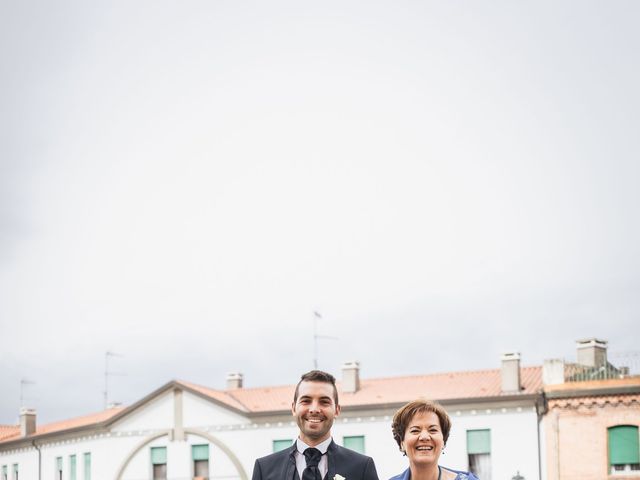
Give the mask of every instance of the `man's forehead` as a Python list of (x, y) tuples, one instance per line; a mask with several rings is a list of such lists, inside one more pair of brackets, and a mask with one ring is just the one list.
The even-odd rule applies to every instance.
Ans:
[(327, 397), (333, 399), (334, 390), (332, 384), (326, 382), (308, 381), (304, 381), (299, 384), (298, 393), (299, 397), (308, 396)]

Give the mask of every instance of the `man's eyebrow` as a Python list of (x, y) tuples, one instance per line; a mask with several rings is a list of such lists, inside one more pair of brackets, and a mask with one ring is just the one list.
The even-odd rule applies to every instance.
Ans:
[[(328, 395), (324, 395), (319, 398), (321, 400), (333, 400), (333, 397), (332, 397)], [(299, 400), (306, 399), (310, 399), (313, 397), (309, 395), (301, 395), (298, 399)]]

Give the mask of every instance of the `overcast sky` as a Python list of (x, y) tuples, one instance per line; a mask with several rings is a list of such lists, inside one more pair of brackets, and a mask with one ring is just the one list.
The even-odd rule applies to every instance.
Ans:
[(313, 311), (322, 313), (317, 333), (338, 338), (319, 341), (319, 367), (338, 374), (343, 361), (359, 360), (363, 378), (500, 367), (500, 354), (519, 350), (524, 365), (538, 365), (546, 358), (575, 359), (575, 341), (589, 336), (608, 340), (610, 353), (637, 351), (640, 331), (640, 117), (640, 3), (633, 1), (438, 2), (392, 1), (184, 1), (38, 1), (0, 2), (0, 423), (15, 423), (20, 405), (20, 381), (25, 378), (24, 405), (37, 408), (39, 424), (102, 410), (105, 351), (122, 354), (111, 359), (111, 376), (110, 400), (132, 403), (174, 378), (223, 389), (227, 372), (244, 372), (246, 387), (292, 383), (313, 365)]

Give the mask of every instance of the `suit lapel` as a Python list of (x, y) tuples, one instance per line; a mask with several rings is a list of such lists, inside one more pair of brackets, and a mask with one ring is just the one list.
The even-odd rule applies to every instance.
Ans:
[(296, 469), (295, 457), (296, 445), (294, 442), (293, 446), (288, 449), (287, 461), (283, 463), (283, 469), (280, 478), (287, 480), (297, 479), (298, 477)]
[(337, 447), (333, 440), (332, 440), (328, 447), (327, 451), (327, 455), (328, 467), (327, 474), (323, 480), (332, 480), (336, 474), (335, 455)]

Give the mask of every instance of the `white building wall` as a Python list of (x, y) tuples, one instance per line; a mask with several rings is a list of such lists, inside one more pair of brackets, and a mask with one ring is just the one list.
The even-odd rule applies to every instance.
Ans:
[[(441, 464), (455, 469), (468, 470), (468, 460), (466, 440), (466, 430), (487, 429), (491, 430), (491, 459), (493, 479), (510, 479), (519, 471), (526, 479), (538, 479), (537, 416), (533, 406), (525, 409), (512, 408), (491, 410), (491, 413), (474, 411), (450, 412), (453, 424), (445, 453), (441, 458)], [(365, 435), (365, 454), (374, 458), (379, 476), (382, 480), (387, 479), (405, 470), (408, 466), (408, 461), (399, 450), (391, 432), (391, 419), (393, 411), (386, 416), (378, 415), (374, 417), (363, 415), (359, 417), (343, 416), (337, 418), (332, 429), (334, 440), (342, 445), (344, 436)], [(251, 475), (255, 459), (270, 454), (272, 450), (273, 440), (296, 439), (298, 429), (294, 422), (283, 417), (283, 421), (259, 425), (257, 429), (250, 426), (245, 429), (222, 429), (211, 433), (223, 441), (237, 453), (248, 475)], [(251, 439), (248, 443), (247, 436)]]
[[(234, 465), (231, 460), (220, 448), (215, 445), (210, 444), (210, 454), (209, 467), (211, 476), (233, 479), (231, 478), (240, 478), (238, 473)], [(194, 436), (189, 436), (189, 440), (194, 444), (203, 443), (202, 437)], [(245, 465), (245, 472), (250, 479), (251, 474), (251, 469), (246, 469)], [(237, 448), (234, 452), (238, 452)]]
[[(242, 465), (248, 478), (251, 478), (254, 463), (256, 459), (272, 453), (272, 442), (276, 439), (292, 439), (296, 437), (298, 430), (295, 424), (291, 425), (291, 421), (283, 416), (283, 421), (267, 424), (258, 424), (219, 426), (212, 426), (207, 433), (217, 439), (233, 451)], [(217, 459), (212, 460), (211, 466), (215, 469), (215, 475), (219, 474), (218, 467), (223, 475), (234, 475), (235, 469), (232, 464), (220, 464), (220, 452)]]
[[(50, 443), (42, 446), (42, 480), (54, 479), (56, 456), (63, 456), (64, 480), (69, 478), (69, 456), (74, 453), (77, 457), (77, 480), (83, 480), (83, 454), (91, 451), (93, 480), (113, 480), (124, 461), (131, 457), (122, 480), (141, 480), (151, 478), (150, 447), (155, 446), (167, 446), (168, 478), (181, 479), (192, 478), (193, 470), (190, 445), (209, 444), (209, 465), (211, 478), (238, 479), (239, 475), (230, 457), (223, 451), (226, 447), (240, 460), (248, 479), (251, 475), (255, 459), (272, 453), (273, 440), (295, 439), (299, 430), (291, 415), (284, 415), (275, 421), (251, 423), (244, 417), (240, 423), (235, 412), (221, 413), (219, 405), (203, 403), (197, 396), (183, 395), (185, 428), (197, 426), (203, 434), (188, 434), (184, 441), (172, 441), (165, 435), (146, 444), (136, 452), (137, 447), (155, 435), (167, 433), (173, 426), (173, 396), (170, 391), (118, 423), (111, 432)], [(454, 423), (441, 464), (456, 469), (467, 470), (466, 430), (474, 429), (491, 429), (491, 460), (493, 480), (511, 479), (518, 470), (527, 480), (538, 479), (537, 415), (532, 406), (520, 410), (516, 408), (470, 411), (448, 410)], [(391, 419), (394, 411), (369, 415), (343, 412), (335, 421), (333, 433), (336, 442), (342, 445), (344, 436), (365, 435), (365, 454), (373, 457), (381, 480), (385, 480), (407, 468), (408, 462), (398, 449), (391, 432)], [(0, 453), (0, 465), (8, 465), (9, 472), (13, 463), (20, 463), (20, 480), (37, 480), (37, 451), (31, 447)], [(207, 435), (221, 444), (222, 448), (209, 441)]]
[(19, 464), (19, 479), (27, 479), (32, 478), (37, 479), (38, 472), (37, 467), (37, 462), (35, 463), (31, 462), (31, 456), (30, 449), (13, 450), (9, 455), (4, 454), (0, 456), (0, 468), (5, 465), (7, 466), (8, 476), (9, 480), (13, 480), (13, 464)]
[[(167, 478), (180, 479), (193, 478), (192, 445), (209, 445), (209, 468), (211, 477), (240, 478), (238, 473), (232, 461), (224, 451), (204, 436), (200, 435), (188, 434), (184, 441), (172, 441), (166, 436), (155, 440), (146, 445), (133, 456), (122, 476), (122, 480), (150, 479), (152, 470), (150, 452), (152, 447), (167, 447)], [(249, 470), (246, 475), (251, 475)]]
[[(57, 457), (62, 457), (63, 469), (63, 480), (68, 480), (70, 476), (70, 456), (76, 454), (76, 480), (84, 480), (84, 454), (88, 452), (91, 454), (91, 464), (92, 480), (104, 478), (109, 480), (113, 478), (123, 458), (142, 439), (132, 436), (118, 437), (114, 435), (87, 436), (53, 442), (40, 445), (41, 456), (42, 480), (55, 479)], [(19, 462), (20, 480), (38, 480), (38, 451), (32, 446), (16, 451), (2, 452), (0, 456), (0, 465)], [(13, 479), (10, 473), (9, 479)]]
[(170, 443), (167, 450), (167, 478), (172, 479), (191, 479), (193, 474), (191, 466), (191, 459), (190, 444), (185, 441), (179, 441)]
[(467, 412), (449, 412), (451, 416), (453, 425), (445, 452), (441, 459), (441, 465), (462, 470), (468, 470), (468, 459), (466, 441), (466, 430), (489, 429), (491, 438), (491, 471), (493, 480), (504, 479), (510, 479), (518, 472), (527, 479), (538, 479), (537, 415), (534, 407), (528, 407), (524, 409), (512, 408), (504, 409), (474, 410)]
[(392, 411), (387, 416), (374, 416), (337, 417), (333, 431), (334, 441), (342, 446), (345, 436), (365, 435), (365, 454), (372, 457), (375, 462), (377, 471), (380, 479), (387, 479), (403, 471), (406, 467), (406, 459), (399, 450), (391, 432)]
[(174, 415), (174, 395), (173, 391), (168, 391), (131, 413), (113, 425), (112, 431), (129, 431), (156, 430), (170, 428), (173, 423)]
[(184, 392), (183, 397), (183, 422), (185, 427), (202, 428), (209, 426), (217, 425), (249, 424), (250, 420), (246, 416), (235, 413), (223, 407), (188, 392)]
[(533, 407), (521, 415), (514, 414), (497, 417), (502, 421), (496, 422), (495, 435), (492, 431), (492, 453), (495, 449), (495, 473), (493, 478), (498, 479), (506, 478), (510, 479), (518, 473), (528, 479), (534, 479), (539, 477), (538, 456), (538, 440), (537, 415)]

